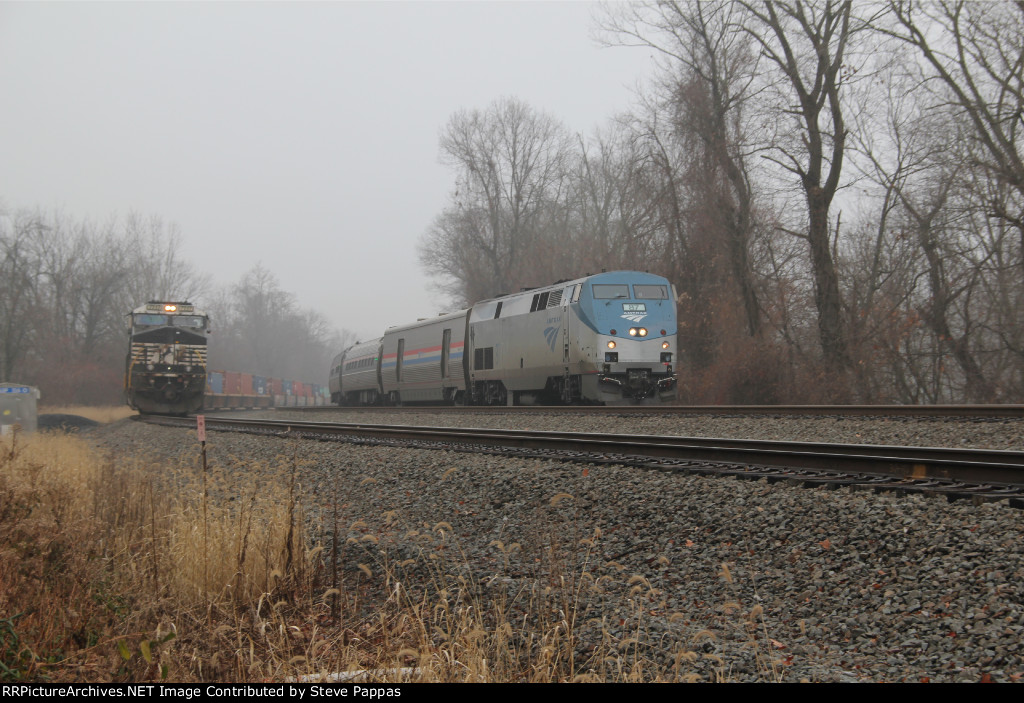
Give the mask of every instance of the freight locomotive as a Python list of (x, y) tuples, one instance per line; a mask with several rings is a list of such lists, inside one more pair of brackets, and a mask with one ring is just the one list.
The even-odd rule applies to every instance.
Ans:
[(151, 301), (131, 311), (129, 316), (130, 344), (126, 360), (125, 391), (129, 406), (143, 413), (185, 415), (202, 410), (206, 383), (207, 339), (209, 332), (209, 317), (190, 303)]
[(389, 328), (380, 339), (355, 344), (334, 358), (329, 377), (330, 400), (337, 405), (406, 404), (523, 405), (544, 404), (657, 404), (676, 400), (676, 338), (675, 291), (668, 279), (648, 273), (621, 271), (598, 274), (482, 301), (466, 309), (411, 324)]

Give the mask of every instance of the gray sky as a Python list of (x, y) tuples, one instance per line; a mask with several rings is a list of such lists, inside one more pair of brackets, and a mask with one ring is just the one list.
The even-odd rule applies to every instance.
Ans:
[(483, 108), (502, 96), (515, 96), (585, 135), (631, 105), (634, 85), (650, 73), (649, 54), (640, 49), (599, 47), (591, 38), (593, 5), (581, 2), (27, 3), (0, 1), (0, 207), (58, 209), (71, 218), (101, 220), (133, 211), (178, 224), (184, 239), (184, 258), (227, 285), (260, 261), (304, 307), (313, 307), (363, 338), (380, 335), (385, 327), (436, 314), (441, 300), (419, 267), (415, 245), (447, 202), (456, 175), (438, 162), (438, 134), (455, 110)]

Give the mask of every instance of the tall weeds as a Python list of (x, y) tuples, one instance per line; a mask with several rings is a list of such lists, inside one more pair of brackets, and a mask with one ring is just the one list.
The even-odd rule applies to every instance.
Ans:
[[(700, 679), (691, 665), (699, 656), (688, 649), (676, 649), (668, 665), (647, 629), (646, 615), (660, 595), (645, 577), (621, 573), (598, 558), (601, 531), (587, 525), (576, 496), (560, 493), (538, 508), (529, 541), (493, 540), (490, 574), (467, 557), (449, 522), (410, 524), (397, 509), (381, 515), (361, 515), (351, 493), (375, 490), (374, 481), (340, 481), (327, 494), (316, 524), (300, 499), (299, 462), (293, 455), (258, 468), (238, 459), (203, 468), (197, 457), (185, 455), (174, 465), (111, 458), (72, 436), (42, 433), (29, 438), (17, 434), (0, 445), (0, 681), (223, 681), (342, 680), (351, 677), (374, 681), (639, 681)], [(632, 609), (618, 622), (608, 622), (601, 607), (613, 592)]]

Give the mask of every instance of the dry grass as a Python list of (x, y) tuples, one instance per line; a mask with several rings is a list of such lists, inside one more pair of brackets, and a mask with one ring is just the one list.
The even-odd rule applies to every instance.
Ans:
[[(569, 494), (554, 495), (543, 519), (537, 544), (492, 543), (498, 572), (484, 583), (475, 581), (447, 522), (409, 528), (391, 511), (374, 530), (337, 510), (343, 496), (334, 495), (335, 512), (326, 518), (324, 546), (313, 545), (296, 491), (296, 461), (282, 458), (273, 482), (266, 481), (270, 466), (256, 473), (204, 468), (197, 457), (183, 457), (179, 467), (116, 464), (73, 436), (42, 433), (29, 438), (17, 435), (0, 445), (0, 681), (76, 681), (80, 682), (337, 680), (340, 672), (362, 671), (372, 681), (600, 681), (705, 680), (721, 674), (698, 673), (694, 663), (707, 657), (684, 646), (669, 652), (670, 664), (655, 664), (644, 618), (659, 596), (643, 576), (601, 576), (591, 568), (591, 551), (600, 533), (583, 534)], [(612, 633), (587, 606), (618, 587), (636, 606), (626, 633)], [(535, 576), (505, 573), (511, 558), (524, 550), (540, 565)], [(239, 482), (238, 474), (262, 474), (260, 484)]]
[(137, 414), (137, 412), (126, 406), (56, 406), (46, 407), (42, 406), (38, 409), (39, 414), (64, 414), (81, 416), (105, 424), (114, 422)]

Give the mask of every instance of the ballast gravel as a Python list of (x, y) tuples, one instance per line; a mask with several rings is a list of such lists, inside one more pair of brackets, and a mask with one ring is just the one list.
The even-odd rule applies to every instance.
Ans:
[[(1024, 512), (1001, 504), (948, 503), (941, 497), (805, 488), (778, 483), (666, 473), (623, 467), (210, 432), (207, 445), (210, 465), (232, 477), (276, 481), (280, 461), (296, 466), (304, 509), (318, 534), (328, 538), (337, 504), (339, 536), (348, 545), (346, 570), (366, 565), (382, 583), (386, 570), (412, 588), (437, 580), (439, 573), (476, 583), (483, 597), (506, 603), (511, 613), (552, 604), (572, 623), (580, 662), (595, 652), (635, 653), (663, 676), (704, 680), (855, 682), (859, 681), (1010, 682), (1024, 677)], [(581, 430), (805, 440), (1022, 448), (1020, 423), (844, 420), (826, 432), (820, 420), (689, 418), (683, 431), (666, 431), (664, 418), (476, 415), (458, 421), (478, 426), (563, 429), (566, 422)], [(179, 467), (198, 451), (194, 432), (125, 421), (98, 429), (90, 435), (113, 453), (168, 459)], [(456, 425), (456, 417), (425, 414), (417, 420), (404, 414), (391, 423)], [(346, 421), (342, 416), (316, 416), (319, 421)], [(361, 421), (387, 424), (387, 419), (361, 417)]]

